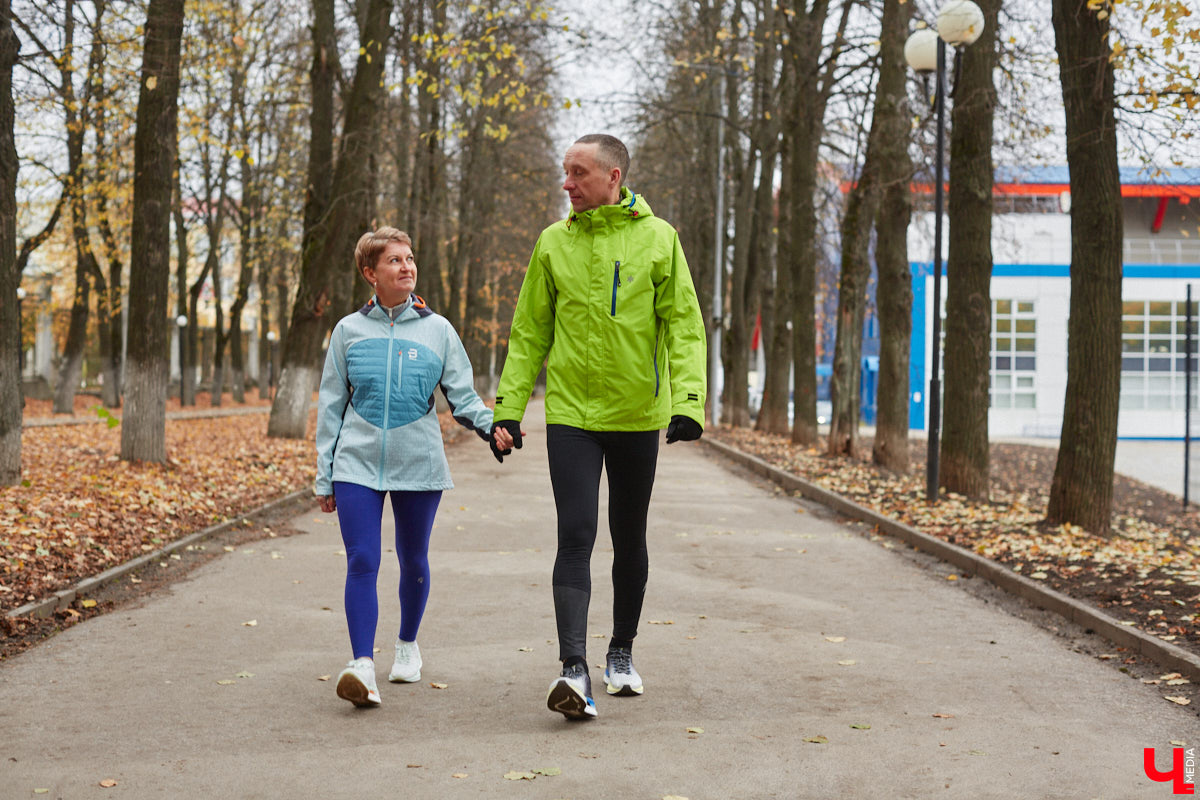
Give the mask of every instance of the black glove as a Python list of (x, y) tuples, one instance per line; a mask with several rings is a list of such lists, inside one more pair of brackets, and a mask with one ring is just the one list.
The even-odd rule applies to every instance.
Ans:
[(496, 445), (495, 434), (497, 429), (502, 428), (510, 433), (513, 439), (513, 447), (519, 450), (522, 446), (522, 435), (519, 421), (507, 420), (494, 423), (489, 439), (489, 445), (497, 461), (503, 463), (503, 456), (511, 454), (512, 448), (507, 448), (502, 450)]
[(683, 415), (674, 415), (667, 428), (666, 440), (668, 444), (678, 441), (692, 441), (700, 438), (703, 431), (701, 425), (691, 418)]

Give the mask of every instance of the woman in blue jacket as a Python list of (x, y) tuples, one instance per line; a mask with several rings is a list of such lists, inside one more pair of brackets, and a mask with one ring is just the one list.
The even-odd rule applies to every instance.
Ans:
[(376, 582), (381, 556), (381, 526), (384, 497), (390, 493), (395, 523), (396, 549), (401, 569), (399, 589), (401, 620), (390, 682), (418, 682), (422, 663), (416, 637), (429, 593), (428, 544), (442, 490), (453, 488), (432, 396), (440, 386), (457, 421), (502, 451), (513, 444), (506, 430), (498, 430), (493, 441), (493, 415), (474, 390), (471, 365), (457, 333), (446, 319), (432, 312), (414, 292), (417, 270), (409, 235), (386, 226), (361, 236), (355, 250), (356, 267), (376, 292), (368, 304), (338, 322), (332, 333), (320, 385), (316, 447), (318, 456), (315, 489), (323, 512), (337, 511), (348, 562), (345, 589), (345, 607), (353, 658), (337, 678), (337, 695), (361, 707), (379, 706), (373, 655), (378, 612)]

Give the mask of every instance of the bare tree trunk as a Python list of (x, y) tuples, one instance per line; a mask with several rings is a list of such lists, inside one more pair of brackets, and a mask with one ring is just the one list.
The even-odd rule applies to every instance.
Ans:
[[(876, 430), (872, 454), (873, 462), (901, 475), (908, 471), (909, 380), (913, 293), (907, 247), (907, 234), (912, 208), (910, 185), (913, 169), (908, 150), (909, 111), (902, 83), (899, 95), (887, 90), (886, 105), (877, 105), (876, 114), (882, 114), (881, 158), (880, 177), (882, 193), (880, 208), (876, 216), (876, 256), (877, 276), (876, 305), (880, 331), (880, 346)], [(904, 78), (903, 48), (911, 14), (911, 4), (900, 3), (891, 16), (885, 16), (880, 57)]]
[(833, 364), (831, 425), (827, 451), (833, 455), (855, 455), (857, 449), (860, 406), (862, 335), (870, 270), (870, 232), (879, 208), (882, 191), (881, 179), (887, 158), (895, 157), (894, 150), (905, 148), (906, 68), (903, 52), (910, 9), (903, 0), (885, 0), (882, 20), (880, 64), (871, 124), (862, 171), (850, 195), (842, 226), (842, 258), (838, 302), (836, 342)]
[[(789, 433), (788, 404), (791, 382), (793, 336), (791, 314), (794, 303), (792, 288), (792, 270), (783, 262), (782, 255), (794, 251), (791, 242), (791, 137), (784, 137), (781, 165), (782, 178), (777, 204), (779, 215), (776, 224), (778, 230), (774, 276), (774, 287), (765, 300), (771, 304), (772, 325), (764, 325), (764, 334), (760, 346), (766, 348), (766, 371), (761, 405), (755, 429), (763, 432), (783, 435)], [(786, 106), (795, 101), (786, 92), (781, 102)]]
[(189, 302), (187, 268), (189, 260), (188, 231), (182, 209), (182, 199), (180, 179), (181, 168), (177, 162), (173, 177), (172, 211), (175, 222), (175, 240), (177, 256), (176, 270), (177, 322), (180, 317), (186, 322), (183, 326), (178, 326), (178, 344), (180, 375), (180, 407), (195, 406), (195, 354), (196, 322), (194, 308), (189, 309)]
[(15, 486), (21, 481), (21, 457), (22, 409), (20, 364), (21, 352), (21, 327), (18, 303), (14, 302), (21, 275), (17, 268), (16, 247), (16, 187), (19, 164), (14, 139), (14, 105), (12, 91), (12, 75), (20, 45), (12, 26), (11, 0), (0, 0), (0, 298), (5, 298), (0, 304), (0, 486)]
[[(737, 427), (747, 427), (750, 423), (748, 405), (748, 367), (750, 331), (753, 327), (755, 306), (750, 300), (749, 284), (751, 279), (751, 249), (754, 237), (751, 231), (754, 225), (754, 179), (758, 154), (754, 146), (750, 144), (735, 180), (737, 191), (734, 206), (735, 229), (733, 267), (730, 277), (730, 313), (722, 351), (725, 363), (725, 410), (722, 419)], [(732, 160), (739, 161), (738, 148), (734, 147)]]
[(465, 298), (463, 318), (458, 327), (462, 335), (464, 346), (475, 370), (477, 386), (486, 393), (492, 389), (490, 371), (486, 369), (489, 361), (488, 357), (495, 338), (491, 312), (495, 305), (489, 290), (489, 254), (493, 249), (488, 222), (497, 211), (499, 199), (496, 194), (501, 164), (493, 140), (483, 135), (481, 124), (474, 135), (468, 139), (464, 174), (471, 176), (472, 187), (461, 192), (459, 223), (459, 249), (457, 259), (465, 276)]
[(168, 312), (171, 181), (177, 142), (177, 106), (180, 78), (180, 56), (185, 0), (149, 0), (136, 127), (129, 301), (131, 318), (140, 321), (131, 327), (128, 345), (126, 408), (121, 427), (121, 459), (166, 462), (165, 429), (168, 373), (166, 325)]
[(1048, 523), (1074, 523), (1095, 534), (1109, 534), (1110, 528), (1120, 385), (1122, 249), (1123, 224), (1114, 112), (1114, 76), (1109, 39), (1110, 17), (1100, 18), (1085, 0), (1054, 0), (1052, 15), (1065, 106), (1067, 152), (1071, 193), (1071, 291), (1068, 330), (1068, 370), (1061, 439), (1047, 510)]
[[(445, 280), (442, 243), (445, 215), (443, 209), (445, 173), (442, 133), (442, 95), (421, 91), (417, 93), (420, 135), (416, 155), (413, 205), (416, 216), (415, 230), (411, 232), (417, 262), (421, 267), (421, 295), (434, 310), (444, 309), (449, 294), (443, 289)], [(448, 3), (432, 0), (429, 5), (432, 16), (430, 33), (439, 41), (446, 28)], [(442, 60), (436, 54), (422, 63), (432, 85), (440, 85), (443, 67)]]
[(795, 13), (788, 16), (792, 29), (787, 50), (788, 62), (785, 67), (795, 83), (796, 96), (804, 99), (785, 111), (789, 116), (785, 128), (793, 137), (791, 219), (790, 240), (792, 251), (788, 256), (793, 278), (793, 386), (794, 408), (792, 441), (809, 445), (817, 441), (816, 402), (817, 388), (816, 365), (815, 299), (817, 259), (817, 212), (815, 200), (819, 148), (824, 129), (824, 115), (834, 82), (834, 73), (853, 1), (844, 2), (832, 52), (822, 65), (822, 34), (829, 9), (829, 0), (814, 0), (811, 9), (805, 10), (805, 3), (796, 3)]
[(64, 6), (63, 29), (63, 54), (58, 60), (60, 83), (59, 91), (64, 105), (68, 163), (69, 206), (72, 218), (71, 232), (75, 251), (75, 284), (70, 318), (53, 405), (54, 413), (71, 414), (74, 408), (74, 398), (80, 384), (84, 348), (87, 342), (92, 283), (99, 270), (90, 243), (84, 193), (86, 184), (83, 163), (83, 143), (87, 97), (77, 98), (74, 89), (74, 2), (69, 0)]
[(363, 39), (363, 50), (358, 59), (352, 90), (346, 106), (342, 140), (330, 192), (331, 199), (327, 214), (304, 251), (301, 278), (282, 357), (283, 368), (268, 427), (268, 436), (291, 438), (304, 438), (312, 394), (319, 380), (323, 340), (332, 322), (328, 306), (335, 281), (345, 280), (345, 264), (359, 235), (367, 228), (369, 151), (379, 106), (380, 82), (386, 57), (391, 0), (370, 0)]
[(1000, 0), (983, 0), (979, 3), (985, 15), (982, 38), (957, 54), (962, 67), (954, 89), (948, 202), (949, 244), (945, 327), (943, 405), (939, 476), (941, 487), (968, 497), (986, 499), (989, 494), (989, 450), (988, 427), (991, 344), (992, 211), (993, 166), (992, 161), (993, 120), (996, 95), (993, 81)]

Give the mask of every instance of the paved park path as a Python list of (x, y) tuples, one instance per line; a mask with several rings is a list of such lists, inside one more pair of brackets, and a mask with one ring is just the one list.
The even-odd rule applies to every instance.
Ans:
[[(555, 533), (541, 424), (530, 418), (527, 445), (500, 466), (473, 436), (449, 448), (457, 489), (445, 495), (432, 542), (432, 592), (420, 639), (426, 666), (421, 684), (392, 686), (385, 681), (398, 614), (395, 559), (385, 553), (378, 648), (383, 708), (363, 712), (336, 698), (332, 679), (349, 657), (342, 607), (344, 556), (334, 517), (308, 510), (291, 521), (302, 534), (246, 544), (137, 605), (86, 622), (0, 665), (0, 798), (612, 798), (620, 800), (763, 798), (1168, 798), (1172, 788), (1143, 775), (1143, 747), (1158, 748), (1160, 769), (1167, 767), (1172, 740), (1200, 745), (1200, 718), (1110, 665), (1068, 649), (1061, 638), (1011, 615), (814, 507), (780, 495), (727, 469), (698, 443), (663, 447), (651, 516), (651, 576), (635, 656), (647, 688), (641, 698), (607, 698), (594, 666), (599, 720), (572, 724), (545, 709), (545, 689), (557, 670), (550, 582)], [(595, 554), (589, 662), (601, 663), (609, 629), (611, 552), (604, 531)]]

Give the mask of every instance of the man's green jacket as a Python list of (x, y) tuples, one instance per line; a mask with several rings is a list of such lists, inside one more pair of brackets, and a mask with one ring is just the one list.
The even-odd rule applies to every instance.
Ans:
[(645, 200), (623, 186), (619, 202), (571, 215), (541, 232), (529, 263), (512, 322), (508, 354), (499, 384), (495, 409), (495, 421), (520, 420), (544, 360), (547, 364), (546, 422), (599, 431), (643, 431), (665, 428), (673, 415), (688, 416), (703, 427), (706, 389), (706, 342), (703, 321), (691, 276), (675, 229), (655, 216)]

